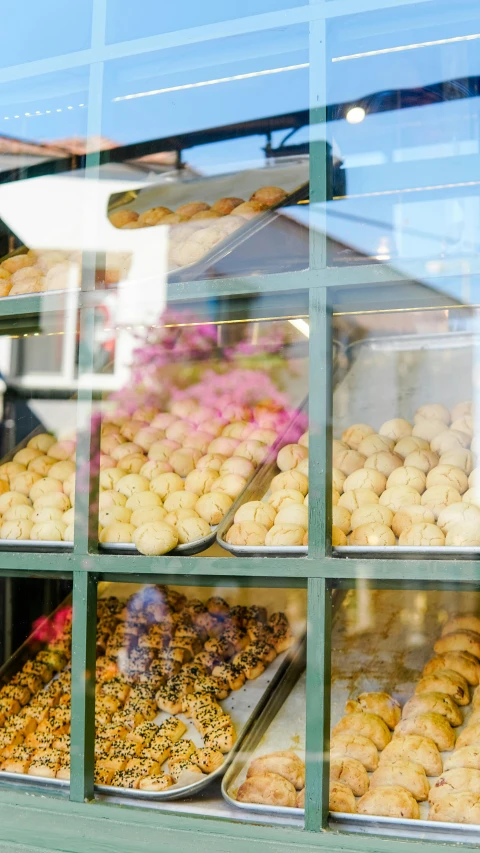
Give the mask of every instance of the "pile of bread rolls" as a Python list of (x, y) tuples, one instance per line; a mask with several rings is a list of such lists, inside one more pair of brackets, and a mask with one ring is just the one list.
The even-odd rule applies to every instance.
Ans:
[(75, 450), (75, 440), (58, 441), (50, 434), (42, 433), (31, 438), (25, 447), (15, 453), (13, 460), (0, 465), (0, 539), (9, 540), (63, 541), (72, 542), (74, 537)]
[(475, 468), (477, 451), (471, 402), (462, 402), (449, 411), (443, 404), (427, 404), (417, 409), (411, 422), (399, 417), (383, 423), (378, 430), (367, 424), (355, 424), (344, 431), (340, 440), (333, 441), (333, 524), (332, 545), (378, 546), (480, 546), (480, 468)]
[(133, 229), (164, 225), (171, 226), (169, 237), (169, 268), (173, 269), (194, 263), (221, 241), (254, 217), (285, 200), (288, 194), (281, 187), (265, 186), (256, 190), (247, 201), (237, 197), (227, 197), (216, 200), (211, 206), (205, 202), (195, 201), (179, 206), (175, 212), (163, 205), (151, 208), (139, 214), (133, 210), (124, 208), (110, 213), (109, 220), (116, 228)]
[(239, 788), (235, 798), (240, 802), (262, 804), (266, 805), (299, 808), (304, 808), (305, 794), (305, 764), (296, 753), (290, 750), (284, 750), (263, 755), (253, 760), (248, 767), (246, 780)]
[[(435, 655), (424, 666), (422, 677), (416, 685), (414, 693), (401, 709), (399, 703), (386, 693), (365, 693), (347, 702), (344, 716), (332, 730), (330, 807), (331, 811), (413, 819), (421, 818), (418, 803), (428, 801), (430, 805), (428, 820), (467, 823), (480, 823), (480, 648), (480, 619), (472, 613), (449, 617), (434, 647)], [(438, 777), (431, 787), (429, 778)], [(443, 761), (442, 754), (447, 752), (448, 756)]]
[(271, 481), (268, 493), (263, 500), (250, 501), (245, 503), (236, 511), (233, 524), (224, 538), (230, 545), (245, 546), (265, 546), (280, 547), (308, 545), (308, 430), (299, 438), (298, 443), (286, 445), (279, 450), (276, 462), (279, 472)]
[(79, 253), (53, 250), (30, 250), (24, 254), (13, 255), (0, 263), (0, 296), (16, 296), (29, 293), (58, 290), (79, 289), (81, 282), (81, 257)]
[(166, 553), (179, 546), (207, 537), (228, 511), (278, 436), (277, 431), (270, 426), (271, 420), (268, 410), (260, 405), (252, 409), (234, 404), (220, 413), (215, 409), (201, 405), (200, 401), (190, 399), (172, 402), (168, 412), (140, 409), (130, 417), (105, 416), (102, 424), (99, 511), (99, 537), (101, 543), (134, 543), (140, 553), (154, 556)]

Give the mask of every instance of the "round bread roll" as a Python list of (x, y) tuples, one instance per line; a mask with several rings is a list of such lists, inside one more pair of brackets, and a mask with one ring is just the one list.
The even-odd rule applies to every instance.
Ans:
[(185, 490), (199, 496), (209, 491), (213, 487), (214, 483), (220, 479), (218, 472), (213, 469), (205, 468), (202, 470), (194, 470), (188, 474), (185, 480)]
[(273, 492), (269, 497), (267, 503), (277, 512), (284, 506), (292, 503), (303, 504), (305, 499), (303, 493), (294, 489), (281, 489)]
[(202, 453), (192, 448), (185, 447), (180, 450), (173, 451), (169, 458), (169, 463), (173, 469), (174, 472), (181, 477), (186, 477), (189, 473), (195, 469), (196, 462), (201, 458)]
[(305, 474), (308, 478), (309, 474), (309, 461), (308, 457), (299, 462), (295, 470), (300, 471), (298, 472)]
[(167, 495), (164, 501), (164, 507), (167, 512), (174, 512), (180, 509), (194, 509), (198, 500), (198, 495), (192, 492), (182, 490)]
[[(39, 474), (35, 474), (34, 472), (26, 471), (10, 479), (11, 490), (22, 493), (28, 496), (34, 484), (41, 479)], [(0, 481), (0, 493), (5, 493), (8, 489), (8, 485), (4, 481)]]
[(471, 415), (473, 411), (473, 405), (471, 401), (466, 401), (458, 404), (452, 409), (451, 414), (451, 420), (454, 421), (466, 415)]
[(233, 456), (224, 460), (220, 467), (219, 472), (221, 476), (232, 474), (243, 477), (246, 481), (251, 477), (255, 470), (255, 466), (251, 461), (239, 456)]
[(240, 443), (238, 439), (222, 436), (213, 440), (208, 447), (208, 453), (216, 455), (217, 454), (221, 455), (227, 458), (232, 456), (235, 452)]
[(347, 538), (344, 532), (334, 525), (332, 525), (332, 547), (347, 546)]
[(184, 482), (178, 474), (173, 472), (171, 473), (166, 473), (162, 474), (150, 481), (150, 490), (156, 493), (163, 500), (171, 493), (184, 490)]
[(125, 473), (115, 468), (112, 469), (107, 469), (100, 472), (99, 480), (100, 488), (106, 490), (113, 490), (116, 484), (119, 480), (123, 478), (124, 474)]
[(102, 543), (130, 543), (132, 540), (132, 536), (135, 531), (134, 525), (130, 523), (114, 522), (103, 529), (98, 540)]
[(332, 468), (332, 485), (341, 495), (344, 490), (344, 485), (346, 478), (344, 474), (337, 468)]
[(373, 787), (364, 795), (360, 799), (357, 806), (359, 814), (380, 816), (415, 820), (420, 818), (420, 813), (418, 804), (410, 791), (404, 786), (389, 784), (384, 786)]
[(136, 211), (124, 209), (116, 210), (109, 214), (109, 219), (112, 225), (116, 228), (123, 228), (127, 224), (131, 222), (135, 222), (139, 219), (139, 215)]
[(223, 492), (235, 499), (242, 492), (245, 487), (247, 482), (246, 479), (236, 474), (227, 474), (216, 479), (212, 485), (210, 491), (213, 490)]
[(149, 460), (153, 460), (161, 462), (168, 462), (169, 458), (174, 450), (178, 450), (181, 446), (178, 442), (167, 439), (162, 439), (161, 441), (153, 443), (150, 447), (148, 454)]
[(33, 526), (32, 520), (26, 519), (21, 519), (7, 520), (3, 519), (0, 529), (0, 538), (10, 540), (29, 540), (31, 537), (31, 533)]
[(400, 418), (396, 418), (383, 423), (379, 430), (379, 435), (392, 439), (396, 443), (402, 438), (412, 435), (412, 425), (407, 420)]
[(420, 419), (414, 424), (412, 435), (422, 438), (431, 443), (435, 437), (439, 435), (447, 429), (443, 421), (436, 419)]
[(379, 750), (383, 750), (390, 741), (392, 736), (384, 720), (376, 714), (363, 710), (362, 711), (349, 713), (342, 717), (332, 731), (332, 736), (345, 733), (360, 734), (369, 738)]
[(26, 466), (22, 464), (17, 462), (11, 461), (0, 465), (0, 476), (4, 478), (7, 477), (12, 477), (17, 475), (26, 471)]
[(198, 430), (198, 431), (190, 433), (186, 438), (184, 442), (184, 447), (199, 450), (204, 455), (213, 437), (208, 433)]
[(333, 439), (332, 442), (332, 454), (334, 454), (339, 451), (342, 450), (349, 450), (348, 445), (347, 445), (343, 442), (341, 440)]
[(403, 462), (402, 458), (393, 453), (382, 451), (374, 454), (367, 459), (364, 464), (366, 469), (372, 469), (378, 471), (388, 478), (395, 469), (402, 466)]
[[(278, 437), (277, 431), (270, 429), (266, 429), (258, 428), (249, 433), (248, 437), (253, 440), (257, 440), (263, 443), (268, 445), (269, 447), (273, 445)], [(303, 447), (307, 449), (307, 457), (308, 455), (308, 445), (301, 445), (299, 440), (298, 444)]]
[(56, 443), (56, 439), (51, 435), (46, 433), (42, 433), (32, 437), (28, 442), (27, 447), (36, 449), (46, 454), (50, 448)]
[(343, 507), (339, 506), (333, 506), (332, 509), (332, 518), (333, 524), (341, 530), (347, 535), (351, 529), (351, 514), (348, 510)]
[(435, 518), (432, 511), (426, 506), (411, 505), (402, 507), (400, 511), (396, 512), (391, 525), (394, 533), (399, 538), (401, 533), (407, 530), (416, 523), (434, 524)]
[(387, 483), (387, 487), (390, 488), (400, 486), (407, 486), (413, 488), (421, 494), (425, 491), (426, 485), (426, 477), (424, 472), (419, 469), (409, 466), (406, 466), (395, 469), (389, 477)]
[(128, 454), (120, 459), (117, 464), (117, 468), (127, 474), (138, 474), (147, 461), (147, 457), (143, 454), (136, 453), (138, 454)]
[(426, 474), (437, 465), (439, 460), (437, 455), (430, 450), (419, 449), (414, 451), (413, 451), (406, 456), (404, 460), (404, 465), (407, 467), (413, 467), (422, 471)]
[(197, 405), (194, 400), (188, 399), (177, 400), (172, 403), (170, 408), (171, 410), (171, 414), (167, 416), (166, 415), (158, 416), (165, 418), (169, 416), (170, 420), (164, 424), (162, 424), (162, 428), (165, 428), (179, 418), (183, 418), (187, 419), (190, 414), (194, 411)]
[(280, 509), (276, 516), (275, 523), (277, 525), (285, 523), (298, 525), (302, 527), (306, 530), (308, 529), (308, 507), (304, 505), (291, 504)]
[(252, 424), (241, 421), (227, 424), (223, 427), (221, 434), (226, 437), (234, 438), (240, 441), (247, 439), (253, 431), (254, 426)]
[(11, 491), (8, 491), (0, 495), (0, 514), (3, 514), (8, 509), (16, 505), (25, 505), (30, 506), (31, 502), (28, 497), (20, 493), (15, 492)]
[(150, 481), (145, 477), (137, 473), (130, 473), (122, 477), (115, 485), (115, 490), (127, 498), (138, 492), (148, 491), (150, 486)]
[[(30, 520), (35, 524), (42, 522), (60, 520), (64, 521), (65, 525), (67, 523), (63, 518), (64, 513), (59, 509), (52, 507), (45, 507), (37, 510), (32, 510)], [(124, 508), (115, 508), (119, 510)]]
[(217, 525), (229, 510), (233, 502), (230, 496), (223, 492), (213, 491), (200, 497), (197, 501), (195, 509), (199, 516), (212, 525)]
[(454, 503), (460, 502), (462, 499), (459, 493), (454, 487), (438, 485), (427, 489), (421, 497), (421, 501), (422, 505), (429, 507), (433, 513), (437, 520), (441, 511), (447, 506)]
[(387, 546), (395, 545), (395, 537), (392, 531), (387, 525), (375, 522), (358, 526), (350, 535), (349, 540), (350, 545)]
[[(286, 444), (279, 452), (277, 456), (277, 466), (280, 471), (286, 471), (295, 468), (301, 460), (308, 459), (308, 450), (309, 449), (297, 444)], [(241, 455), (238, 449), (237, 450), (237, 455)]]
[(38, 479), (31, 487), (29, 496), (33, 502), (42, 495), (57, 492), (62, 493), (63, 489), (62, 482), (57, 479), (49, 477)]
[(161, 522), (152, 522), (142, 525), (133, 532), (132, 540), (140, 553), (150, 556), (158, 556), (167, 553), (175, 548), (178, 543), (178, 534), (175, 528), (163, 521)]
[(395, 513), (405, 506), (420, 505), (421, 501), (421, 497), (418, 491), (414, 488), (410, 486), (395, 486), (387, 489), (380, 497), (380, 504), (389, 508)]
[(393, 452), (395, 444), (394, 440), (386, 436), (381, 436), (377, 434), (373, 434), (363, 439), (357, 449), (359, 452), (367, 458), (375, 453), (382, 451)]
[(435, 436), (431, 441), (431, 450), (440, 455), (453, 450), (468, 449), (471, 442), (470, 436), (457, 430), (450, 428)]
[[(251, 522), (255, 522), (262, 525), (268, 530), (273, 526), (276, 516), (276, 509), (271, 505), (262, 501), (250, 501), (240, 506), (236, 512), (234, 518), (234, 523)], [(296, 506), (300, 506), (299, 502), (290, 502), (290, 505)]]
[(349, 449), (345, 449), (341, 448), (337, 452), (334, 448), (332, 460), (333, 467), (337, 468), (347, 477), (354, 472), (364, 467), (365, 461), (365, 457), (357, 451)]
[(473, 418), (470, 414), (466, 414), (461, 417), (454, 420), (451, 425), (451, 429), (457, 431), (463, 432), (467, 434), (470, 438), (473, 436), (474, 428), (474, 423)]
[(128, 497), (125, 504), (132, 512), (139, 509), (154, 507), (162, 507), (162, 502), (159, 495), (151, 491), (146, 492), (137, 492)]
[(70, 475), (75, 473), (75, 464), (69, 460), (65, 460), (54, 463), (49, 472), (49, 478), (56, 479), (63, 483)]
[(375, 430), (370, 425), (359, 423), (361, 424), (355, 424), (347, 428), (342, 434), (342, 441), (346, 443), (352, 450), (358, 450), (360, 444), (366, 437), (375, 435)]
[(270, 485), (270, 491), (273, 492), (281, 490), (293, 490), (301, 492), (304, 497), (308, 492), (308, 477), (294, 470), (282, 472), (273, 478)]
[[(260, 464), (268, 451), (268, 446), (260, 442), (253, 439), (247, 439), (239, 444), (235, 451), (235, 456), (245, 458), (256, 465)], [(283, 464), (291, 464), (293, 459), (297, 458), (297, 463), (303, 458), (308, 455), (308, 451), (299, 445), (290, 445), (290, 449), (294, 447), (299, 449), (289, 451), (288, 459), (286, 455), (282, 456)], [(278, 456), (277, 463), (278, 465)]]
[(65, 494), (57, 492), (53, 492), (44, 494), (37, 498), (33, 503), (34, 510), (44, 507), (54, 507), (59, 509), (63, 512), (67, 511), (71, 506), (71, 501)]
[(300, 546), (304, 544), (305, 532), (304, 528), (298, 525), (283, 523), (281, 524), (275, 524), (267, 533), (265, 539), (265, 545), (270, 546)]
[(460, 525), (467, 527), (471, 527), (477, 525), (480, 527), (480, 509), (476, 506), (463, 501), (460, 503), (455, 503), (450, 505), (443, 509), (438, 518), (437, 523), (445, 534), (453, 527)]
[(101, 439), (100, 446), (101, 451), (105, 454), (109, 455), (111, 458), (115, 459), (114, 452), (119, 447), (126, 443), (123, 437), (117, 433), (113, 435), (109, 435)]
[(2, 263), (2, 268), (12, 275), (16, 273), (18, 270), (33, 266), (35, 262), (35, 258), (27, 253), (28, 254), (19, 254), (6, 259)]
[(2, 520), (3, 522), (7, 521), (11, 521), (19, 519), (24, 519), (31, 520), (33, 512), (33, 507), (27, 505), (15, 505), (5, 510)]
[(165, 430), (166, 438), (177, 442), (183, 445), (186, 438), (192, 430), (192, 424), (186, 421), (176, 421)]
[(465, 524), (463, 521), (450, 526), (446, 533), (446, 537), (445, 544), (448, 546), (478, 546), (480, 543), (480, 529), (478, 526), (478, 522), (476, 523)]
[(455, 450), (451, 450), (446, 452), (441, 455), (439, 461), (440, 465), (450, 465), (461, 469), (467, 476), (471, 474), (474, 468), (474, 455), (470, 450), (462, 449)]
[[(234, 461), (248, 464), (251, 474), (255, 470), (253, 465), (247, 460), (241, 460), (235, 457), (228, 459), (220, 454), (215, 454), (207, 453), (198, 460), (196, 467), (197, 470), (202, 471), (205, 469), (215, 470), (218, 474), (225, 463)], [(222, 473), (239, 473), (244, 476), (241, 471), (230, 470), (226, 470)]]
[(210, 434), (211, 438), (218, 437), (222, 434), (222, 430), (225, 425), (225, 420), (220, 417), (214, 417), (201, 422), (202, 430)]
[(428, 450), (430, 446), (429, 442), (417, 436), (408, 436), (401, 439), (394, 445), (394, 452), (398, 455), (405, 459), (407, 455), (416, 450), (421, 449)]
[(211, 529), (208, 523), (202, 518), (193, 516), (178, 520), (176, 527), (180, 544), (187, 544), (201, 539), (211, 534)]
[[(104, 528), (115, 522), (130, 523), (132, 512), (127, 507), (113, 506), (107, 509), (99, 510), (99, 523)], [(34, 522), (46, 520), (48, 518), (37, 518), (35, 517), (41, 513), (52, 512), (59, 512), (59, 510), (53, 510), (52, 507), (34, 512), (32, 519)]]
[(168, 473), (173, 471), (172, 466), (168, 462), (160, 460), (149, 460), (144, 464), (143, 464), (139, 471), (140, 475), (145, 477), (149, 480), (151, 480), (163, 473)]
[(204, 202), (191, 202), (182, 205), (176, 209), (176, 213), (189, 218), (198, 213), (210, 209), (210, 205)]
[(170, 525), (176, 528), (178, 523), (183, 520), (187, 518), (201, 518), (195, 510), (181, 509), (174, 512), (169, 513), (163, 520)]
[(378, 504), (376, 505), (366, 505), (354, 510), (351, 516), (351, 526), (352, 530), (362, 525), (377, 523), (388, 526), (392, 526), (393, 516), (393, 512), (386, 506)]
[(464, 503), (473, 505), (480, 508), (480, 487), (476, 486), (477, 487), (470, 488), (463, 494), (462, 499)]
[(118, 492), (114, 490), (106, 490), (101, 492), (99, 496), (99, 509), (106, 509), (112, 506), (125, 506), (127, 500), (125, 495)]
[[(125, 521), (127, 520), (137, 528), (146, 523), (166, 520), (167, 512), (163, 507), (157, 506), (153, 506), (149, 507), (145, 507), (134, 510), (133, 512), (127, 508), (121, 508), (132, 514), (129, 519), (115, 519)], [(113, 508), (117, 510), (120, 508)], [(108, 510), (104, 512), (110, 512)], [(107, 526), (103, 524), (101, 520), (102, 525)]]
[[(32, 525), (30, 532), (30, 540), (53, 541), (62, 541), (67, 527), (63, 521), (59, 520), (51, 520), (49, 521), (41, 522)], [(28, 524), (31, 522), (23, 522)]]
[(278, 204), (286, 199), (287, 193), (284, 189), (274, 186), (265, 186), (258, 189), (251, 195), (250, 200), (260, 202), (268, 207)]
[(360, 762), (355, 759), (349, 758), (342, 759), (333, 759), (330, 764), (330, 779), (334, 781), (339, 781), (349, 786), (355, 796), (361, 797), (366, 793), (369, 787), (369, 778), (364, 766)]
[(338, 501), (338, 505), (347, 509), (351, 513), (360, 507), (374, 504), (378, 504), (379, 500), (378, 495), (373, 490), (367, 489), (353, 489), (355, 490), (350, 490), (341, 495)]
[(38, 449), (26, 447), (17, 452), (14, 456), (13, 460), (23, 465), (28, 466), (30, 462), (37, 458), (44, 456), (44, 453)]
[[(28, 470), (34, 473), (38, 474), (42, 477), (46, 477), (51, 469), (56, 463), (54, 459), (45, 455), (43, 455), (31, 461), (28, 466)], [(113, 463), (114, 465), (117, 463)]]
[(372, 771), (376, 769), (378, 765), (378, 751), (374, 744), (368, 737), (357, 734), (338, 734), (331, 738), (331, 759), (348, 758), (353, 758), (359, 761), (364, 766), (367, 771)]
[(344, 493), (352, 490), (361, 489), (373, 490), (378, 496), (386, 489), (387, 477), (382, 473), (372, 468), (365, 468), (354, 472), (344, 480), (343, 489)]
[(56, 460), (61, 461), (71, 458), (76, 449), (76, 443), (72, 440), (62, 440), (51, 445), (47, 452), (50, 457)]
[(244, 521), (234, 523), (227, 533), (225, 538), (228, 543), (235, 545), (264, 545), (267, 533), (267, 528), (263, 525), (255, 521)]
[(468, 480), (466, 475), (462, 469), (447, 465), (440, 464), (428, 473), (426, 481), (427, 489), (436, 486), (452, 486), (461, 494), (467, 491), (468, 485)]
[(63, 483), (63, 489), (65, 494), (70, 497), (71, 495), (75, 493), (76, 476), (75, 473), (71, 473), (66, 479)]
[(414, 524), (410, 527), (402, 532), (399, 537), (399, 545), (422, 546), (443, 546), (445, 543), (445, 537), (442, 531), (437, 525), (420, 522)]
[(417, 409), (414, 416), (414, 422), (415, 424), (423, 420), (436, 420), (441, 421), (448, 426), (451, 419), (449, 410), (441, 404), (426, 404)]

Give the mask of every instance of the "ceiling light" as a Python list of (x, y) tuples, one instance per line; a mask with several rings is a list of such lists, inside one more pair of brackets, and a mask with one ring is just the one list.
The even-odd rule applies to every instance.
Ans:
[(366, 115), (366, 110), (362, 107), (357, 106), (349, 109), (346, 114), (346, 119), (348, 123), (353, 124), (357, 124), (361, 123), (364, 119)]

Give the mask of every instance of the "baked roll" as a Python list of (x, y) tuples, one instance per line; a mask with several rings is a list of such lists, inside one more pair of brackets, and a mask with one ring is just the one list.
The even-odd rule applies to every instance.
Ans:
[(186, 725), (180, 720), (174, 717), (170, 717), (162, 723), (159, 728), (159, 735), (167, 737), (174, 743), (180, 739), (184, 735), (187, 730)]
[(152, 740), (149, 745), (143, 748), (143, 754), (145, 757), (154, 759), (161, 765), (169, 758), (172, 745), (172, 741), (167, 737), (159, 735)]
[(154, 791), (161, 791), (171, 786), (174, 782), (173, 778), (168, 774), (160, 772), (154, 775), (148, 775), (139, 780), (138, 788), (141, 790)]
[(386, 763), (391, 763), (399, 759), (407, 759), (419, 764), (424, 768), (427, 776), (437, 776), (441, 773), (443, 768), (442, 761), (439, 751), (434, 741), (427, 737), (416, 735), (407, 735), (403, 736), (395, 736), (380, 755), (380, 764)]
[(439, 670), (446, 669), (453, 670), (463, 676), (469, 685), (474, 686), (478, 685), (480, 678), (480, 663), (474, 656), (467, 652), (446, 652), (433, 658), (425, 664), (423, 671), (423, 675), (429, 675)]
[(351, 789), (345, 784), (338, 781), (330, 782), (329, 803), (329, 809), (331, 812), (350, 813), (356, 813), (356, 803), (354, 795)]
[(458, 748), (445, 760), (444, 771), (451, 770), (458, 768), (468, 768), (480, 770), (480, 744), (474, 744), (474, 745)]
[(348, 714), (363, 711), (369, 712), (378, 716), (385, 722), (389, 729), (393, 730), (401, 718), (401, 708), (400, 703), (388, 694), (383, 692), (372, 692), (370, 693), (363, 693), (358, 696), (356, 700), (348, 700), (345, 706), (345, 712)]
[(441, 637), (434, 643), (434, 649), (435, 653), (440, 654), (452, 651), (460, 651), (472, 653), (478, 659), (480, 659), (480, 634), (467, 630), (461, 629)]
[(431, 804), (437, 802), (445, 796), (454, 792), (461, 792), (465, 791), (480, 796), (480, 770), (462, 767), (444, 771), (430, 791), (428, 799)]
[(391, 763), (386, 762), (382, 763), (372, 775), (370, 781), (370, 789), (382, 786), (397, 785), (408, 790), (417, 801), (425, 801), (428, 797), (430, 787), (423, 767), (417, 763), (404, 759), (398, 759)]
[(372, 771), (376, 769), (378, 765), (378, 751), (375, 745), (368, 737), (358, 734), (336, 734), (331, 739), (331, 759), (353, 758), (361, 762), (367, 771)]
[(478, 743), (480, 739), (480, 723), (474, 725), (468, 725), (459, 735), (457, 740), (457, 744), (459, 749), (463, 747), (471, 746)]
[(296, 805), (297, 793), (295, 787), (285, 778), (275, 773), (270, 772), (266, 772), (262, 774), (250, 777), (239, 787), (236, 799), (240, 802), (254, 803), (278, 806), (295, 807)]
[(455, 742), (455, 732), (445, 718), (439, 714), (432, 712), (425, 712), (401, 721), (397, 726), (395, 730), (395, 735), (406, 735), (413, 734), (430, 738), (437, 746), (440, 752), (453, 749)]
[(387, 725), (381, 718), (374, 714), (367, 712), (356, 713), (348, 714), (342, 718), (332, 731), (333, 735), (348, 733), (352, 734), (357, 733), (369, 738), (380, 751), (391, 741), (391, 735)]
[(427, 820), (436, 821), (457, 823), (480, 824), (480, 796), (472, 793), (464, 792), (456, 792), (447, 794), (431, 806)]
[(332, 759), (330, 763), (330, 780), (344, 783), (353, 791), (354, 795), (360, 797), (369, 789), (369, 778), (364, 766), (358, 760), (351, 758), (343, 759)]
[(210, 747), (204, 747), (196, 750), (190, 757), (191, 761), (199, 767), (202, 771), (204, 773), (208, 774), (213, 772), (223, 764), (224, 757), (221, 751)]
[(420, 815), (418, 803), (410, 792), (403, 787), (396, 785), (389, 786), (379, 786), (371, 789), (360, 799), (357, 805), (357, 810), (359, 814), (364, 814), (376, 816), (397, 817), (411, 819), (419, 819)]
[(463, 721), (463, 716), (459, 708), (453, 700), (448, 694), (437, 692), (426, 692), (414, 695), (405, 705), (402, 712), (402, 718), (405, 719), (427, 712), (433, 712), (441, 715), (445, 717), (451, 726), (460, 726)]
[(452, 670), (445, 669), (436, 671), (430, 675), (424, 676), (418, 683), (415, 689), (415, 693), (434, 692), (447, 693), (459, 705), (465, 705), (470, 702), (470, 698), (468, 685), (465, 679), (459, 673)]
[(247, 772), (247, 779), (256, 775), (261, 775), (266, 772), (276, 773), (291, 782), (298, 791), (305, 786), (305, 765), (293, 751), (279, 751), (262, 756), (254, 760), (250, 765)]

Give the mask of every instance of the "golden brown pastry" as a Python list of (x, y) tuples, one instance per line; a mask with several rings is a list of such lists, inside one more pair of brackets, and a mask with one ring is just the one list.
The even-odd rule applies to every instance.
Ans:
[(419, 819), (420, 815), (418, 803), (409, 791), (402, 787), (397, 785), (383, 786), (376, 787), (367, 792), (359, 801), (357, 805), (358, 813), (377, 816), (396, 817), (411, 819)]
[(401, 718), (401, 708), (400, 703), (388, 694), (383, 692), (373, 692), (369, 693), (363, 693), (358, 696), (356, 700), (348, 700), (344, 709), (347, 714), (356, 712), (360, 710), (369, 712), (375, 714), (384, 720), (389, 729), (393, 730)]
[(379, 547), (384, 546), (393, 546), (396, 542), (395, 537), (391, 529), (386, 524), (372, 523), (361, 525), (355, 528), (350, 535), (349, 540), (349, 545), (363, 545)]
[(330, 780), (344, 783), (352, 790), (355, 796), (362, 796), (369, 789), (369, 778), (364, 766), (358, 760), (351, 758), (345, 758), (343, 759), (332, 759), (330, 763)]
[(398, 759), (391, 763), (383, 762), (372, 775), (370, 779), (370, 788), (373, 789), (382, 786), (398, 785), (408, 790), (417, 801), (425, 801), (428, 797), (430, 786), (427, 779), (424, 768), (420, 765), (407, 759)]
[(354, 758), (362, 763), (367, 771), (372, 771), (376, 769), (378, 765), (378, 751), (374, 743), (367, 737), (357, 734), (338, 734), (331, 737), (331, 758), (335, 759)]
[(441, 546), (445, 545), (445, 537), (442, 531), (437, 525), (420, 522), (413, 524), (401, 533), (399, 537), (399, 545), (404, 546), (412, 546), (416, 547), (423, 546)]
[(356, 803), (354, 795), (348, 785), (338, 781), (330, 781), (329, 804), (329, 808), (330, 812), (350, 813), (356, 813)]
[(351, 426), (344, 430), (342, 434), (342, 441), (348, 445), (352, 450), (358, 450), (361, 442), (368, 436), (375, 435), (375, 430), (370, 425), (359, 423)]
[(387, 725), (378, 715), (362, 711), (358, 713), (350, 713), (343, 717), (333, 729), (333, 735), (348, 733), (357, 733), (369, 738), (379, 750), (383, 750), (390, 741), (391, 735)]
[(459, 735), (457, 741), (457, 745), (459, 749), (463, 747), (471, 746), (477, 744), (480, 739), (480, 724), (476, 724), (474, 725), (468, 725)]
[(459, 705), (464, 705), (469, 704), (470, 698), (468, 685), (463, 676), (453, 670), (438, 670), (430, 675), (425, 676), (416, 684), (415, 693), (436, 692), (445, 693), (451, 696), (454, 701)]
[(456, 792), (468, 792), (473, 794), (480, 795), (480, 770), (476, 769), (462, 767), (444, 771), (430, 791), (428, 799), (431, 804), (437, 802), (444, 796)]
[(470, 613), (451, 615), (443, 627), (441, 635), (442, 637), (460, 630), (465, 630), (480, 634), (480, 618), (474, 614)]
[(437, 654), (441, 654), (445, 652), (455, 651), (468, 652), (480, 660), (480, 634), (465, 629), (461, 629), (451, 633), (446, 634), (438, 639), (434, 645), (434, 650)]
[(430, 738), (416, 735), (407, 735), (403, 736), (395, 736), (380, 755), (380, 764), (387, 762), (392, 762), (400, 758), (408, 759), (423, 766), (427, 776), (438, 776), (442, 771), (442, 759), (436, 745)]
[(343, 488), (343, 492), (359, 489), (367, 489), (375, 492), (379, 497), (386, 488), (387, 477), (379, 471), (369, 468), (362, 468), (355, 471), (344, 479)]
[(427, 737), (433, 741), (441, 752), (453, 749), (455, 742), (455, 732), (445, 718), (439, 714), (432, 712), (425, 712), (403, 720), (396, 726), (395, 735), (407, 735), (412, 734)]
[(457, 768), (470, 768), (480, 770), (480, 744), (474, 745), (457, 748), (445, 761), (444, 770), (451, 770)]
[(423, 671), (423, 675), (429, 675), (439, 670), (448, 669), (457, 672), (464, 677), (469, 685), (474, 686), (478, 685), (480, 678), (480, 663), (474, 656), (467, 652), (446, 652), (433, 658), (425, 664)]
[(364, 464), (365, 469), (373, 469), (383, 474), (388, 478), (395, 469), (402, 466), (403, 462), (402, 458), (394, 453), (384, 451), (380, 451), (367, 458)]
[(236, 798), (240, 802), (245, 802), (278, 806), (295, 807), (297, 795), (295, 787), (285, 778), (275, 773), (267, 772), (259, 775), (250, 777), (239, 787)]
[(463, 721), (463, 716), (458, 706), (448, 694), (437, 692), (426, 692), (416, 694), (406, 703), (402, 711), (402, 718), (407, 719), (413, 716), (430, 711), (444, 716), (452, 726), (460, 726)]
[(480, 796), (466, 792), (455, 792), (447, 794), (431, 806), (427, 820), (446, 822), (480, 824)]
[(305, 785), (305, 765), (293, 751), (279, 751), (262, 756), (252, 761), (247, 772), (247, 779), (253, 776), (257, 776), (268, 772), (277, 774), (288, 780), (298, 790), (302, 789)]

